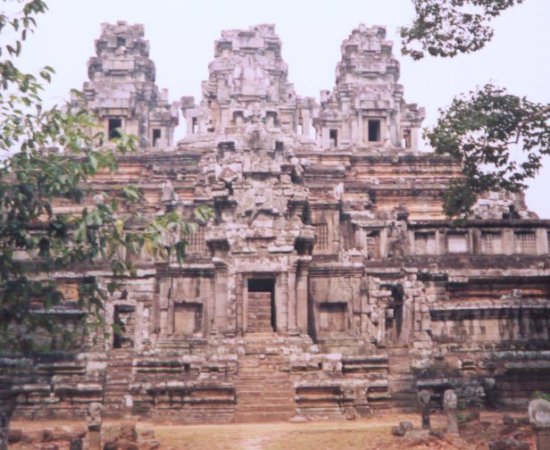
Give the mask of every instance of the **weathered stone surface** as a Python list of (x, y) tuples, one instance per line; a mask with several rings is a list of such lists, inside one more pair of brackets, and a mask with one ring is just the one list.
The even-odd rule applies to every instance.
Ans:
[[(172, 139), (178, 113), (155, 84), (155, 72), (142, 26), (120, 23), (102, 26), (82, 99), (74, 101), (97, 112), (107, 139), (119, 128), (139, 136), (141, 152), (119, 158), (117, 173), (98, 173), (90, 183), (91, 195), (81, 206), (64, 202), (54, 205), (56, 214), (76, 214), (86, 205), (104, 202), (112, 191), (133, 183), (144, 193), (139, 207), (144, 223), (165, 212), (175, 210), (194, 222), (193, 210), (198, 204), (212, 207), (216, 219), (198, 225), (188, 238), (185, 264), (156, 261), (144, 254), (135, 257), (136, 277), (116, 280), (121, 288), (106, 300), (104, 312), (107, 328), (91, 335), (82, 352), (70, 361), (61, 354), (35, 361), (8, 356), (0, 358), (0, 391), (17, 400), (17, 416), (86, 418), (89, 404), (102, 402), (105, 417), (134, 415), (177, 420), (183, 423), (288, 420), (293, 417), (342, 419), (370, 415), (387, 408), (416, 409), (418, 391), (423, 391), (424, 428), (428, 426), (429, 408), (441, 408), (445, 391), (453, 389), (459, 402), (447, 411), (456, 418), (456, 407), (525, 406), (533, 391), (550, 391), (549, 252), (550, 221), (538, 219), (528, 211), (521, 194), (510, 197), (489, 193), (477, 203), (475, 217), (458, 224), (443, 217), (440, 195), (460, 173), (460, 164), (450, 158), (417, 151), (417, 137), (425, 113), (421, 107), (404, 101), (399, 66), (383, 28), (358, 26), (344, 42), (333, 90), (322, 91), (320, 101), (299, 96), (290, 81), (281, 43), (272, 24), (221, 32), (200, 101), (184, 96), (179, 103), (187, 125), (187, 136), (175, 145)], [(69, 323), (75, 312), (80, 284), (91, 276), (105, 289), (113, 279), (109, 266), (75, 267), (51, 275), (68, 301), (58, 316)]]
[(505, 439), (501, 440), (494, 441), (489, 443), (489, 450), (530, 450), (530, 446), (529, 443), (516, 440), (517, 439)]

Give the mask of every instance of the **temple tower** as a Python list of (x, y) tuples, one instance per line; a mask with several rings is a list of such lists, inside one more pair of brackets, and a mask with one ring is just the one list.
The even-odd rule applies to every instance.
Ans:
[(399, 84), (400, 66), (392, 53), (392, 43), (386, 40), (386, 29), (380, 26), (367, 27), (360, 24), (341, 45), (342, 58), (336, 68), (336, 85), (332, 92), (322, 90), (320, 112), (314, 123), (317, 133), (317, 141), (323, 149), (367, 148), (372, 147), (401, 148), (417, 150), (418, 131), (426, 112), (415, 104), (407, 104), (403, 97), (403, 86)]
[(144, 25), (129, 25), (124, 21), (114, 24), (102, 24), (101, 35), (95, 42), (96, 55), (88, 60), (88, 81), (83, 86), (83, 98), (74, 98), (73, 102), (90, 110), (98, 116), (100, 121), (99, 131), (104, 131), (106, 139), (111, 140), (117, 136), (119, 130), (139, 136), (139, 146), (144, 149), (149, 148), (162, 149), (172, 146), (174, 128), (178, 123), (177, 107), (169, 104), (167, 90), (159, 90), (155, 83), (155, 64), (149, 57), (149, 42), (144, 39)]
[(311, 124), (312, 112), (315, 103), (313, 99), (297, 97), (293, 86), (288, 80), (288, 68), (281, 55), (281, 41), (275, 32), (274, 25), (263, 24), (244, 30), (229, 30), (223, 31), (220, 39), (216, 41), (214, 59), (209, 66), (209, 79), (202, 84), (203, 98), (200, 104), (196, 106), (193, 97), (183, 97), (181, 104), (187, 124), (187, 139), (193, 141), (205, 138), (205, 133), (213, 136), (239, 134), (248, 131), (252, 126), (265, 125), (266, 132), (302, 136), (307, 136)]

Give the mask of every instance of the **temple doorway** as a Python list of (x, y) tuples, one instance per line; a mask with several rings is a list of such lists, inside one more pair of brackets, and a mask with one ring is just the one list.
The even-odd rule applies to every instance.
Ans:
[(393, 285), (391, 288), (391, 297), (386, 310), (386, 338), (391, 345), (401, 345), (406, 344), (406, 336), (403, 336), (404, 314), (404, 291), (402, 285)]
[(273, 332), (277, 330), (275, 304), (275, 279), (267, 278), (252, 278), (248, 280), (247, 331), (248, 333), (258, 333)]
[(135, 308), (130, 305), (116, 305), (114, 310), (113, 321), (113, 349), (133, 348), (133, 338), (135, 326), (135, 320), (134, 316)]

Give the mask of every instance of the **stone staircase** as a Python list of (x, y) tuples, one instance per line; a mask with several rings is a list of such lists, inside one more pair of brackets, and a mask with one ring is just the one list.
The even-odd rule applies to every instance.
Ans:
[(129, 394), (129, 386), (132, 380), (133, 355), (133, 351), (129, 349), (119, 349), (110, 351), (104, 387), (103, 407), (104, 405), (103, 413), (105, 417), (119, 418), (130, 412), (131, 406), (126, 404), (125, 396)]
[(247, 339), (245, 343), (245, 354), (239, 357), (238, 377), (235, 385), (237, 401), (234, 422), (263, 422), (286, 421), (295, 414), (294, 392), (289, 371), (280, 369), (288, 369), (288, 357), (282, 353), (282, 349), (269, 345), (269, 333), (262, 333)]
[(391, 398), (391, 407), (401, 411), (412, 412), (417, 410), (416, 380), (410, 369), (409, 356), (409, 351), (408, 347), (392, 347), (388, 349), (389, 373), (388, 377), (389, 383), (389, 387)]

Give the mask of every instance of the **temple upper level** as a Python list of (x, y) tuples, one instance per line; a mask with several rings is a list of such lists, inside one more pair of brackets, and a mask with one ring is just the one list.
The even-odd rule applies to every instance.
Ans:
[(108, 140), (115, 138), (120, 130), (139, 137), (140, 148), (166, 148), (173, 145), (173, 131), (178, 122), (177, 106), (169, 104), (167, 91), (158, 89), (155, 83), (155, 64), (149, 57), (149, 42), (144, 39), (144, 25), (128, 25), (125, 21), (114, 24), (102, 24), (101, 34), (95, 43), (96, 55), (88, 60), (89, 81), (83, 84), (83, 98), (74, 98), (73, 102), (81, 104), (96, 114), (100, 121), (99, 127)]
[(311, 136), (317, 148), (323, 150), (352, 150), (364, 148), (416, 150), (420, 125), (424, 117), (424, 110), (415, 104), (407, 104), (403, 97), (403, 88), (398, 82), (400, 72), (399, 63), (392, 54), (392, 43), (386, 39), (385, 28), (377, 26), (370, 28), (361, 25), (342, 43), (342, 58), (336, 69), (336, 83), (333, 91), (322, 91), (320, 105), (311, 98), (299, 98), (288, 78), (287, 66), (281, 55), (281, 42), (272, 25), (259, 25), (246, 30), (225, 30), (215, 45), (215, 56), (209, 67), (209, 79), (203, 83), (203, 100), (197, 105), (192, 97), (182, 97), (182, 107), (187, 123), (187, 142), (204, 141), (205, 136), (236, 135), (261, 124), (269, 133), (280, 133), (297, 138), (302, 143), (308, 142), (309, 130), (313, 125), (316, 136)]
[(289, 136), (306, 135), (309, 129), (315, 102), (310, 98), (303, 99), (297, 96), (293, 86), (288, 80), (288, 68), (281, 55), (281, 41), (275, 32), (274, 25), (263, 25), (253, 26), (247, 30), (229, 30), (223, 31), (220, 39), (216, 41), (214, 59), (209, 66), (209, 79), (202, 84), (203, 100), (197, 105), (192, 97), (182, 97), (182, 110), (186, 119), (188, 140), (209, 134), (213, 136), (242, 134), (260, 128), (270, 133), (281, 134)]
[[(336, 68), (335, 86), (332, 91), (322, 91), (320, 100), (298, 96), (288, 76), (288, 67), (282, 56), (282, 45), (273, 25), (263, 24), (243, 30), (225, 30), (215, 43), (214, 58), (209, 65), (209, 78), (202, 83), (202, 99), (197, 103), (193, 97), (182, 97), (179, 105), (185, 118), (187, 130), (181, 145), (216, 148), (220, 142), (230, 142), (236, 150), (261, 146), (263, 150), (271, 151), (277, 145), (292, 149), (297, 148), (324, 151), (346, 151), (367, 150), (387, 152), (393, 150), (416, 150), (420, 126), (424, 117), (424, 109), (404, 101), (402, 86), (398, 83), (400, 72), (399, 63), (392, 53), (392, 43), (386, 39), (386, 28), (378, 26), (369, 28), (362, 25), (352, 31), (341, 47), (342, 57)], [(139, 136), (141, 148), (164, 149), (173, 148), (173, 131), (178, 122), (177, 106), (169, 104), (166, 91), (158, 89), (155, 83), (155, 66), (149, 55), (149, 43), (144, 38), (144, 26), (120, 23), (103, 25), (101, 35), (96, 42), (96, 55), (88, 61), (89, 81), (84, 84), (84, 99), (77, 100), (100, 117), (100, 127), (109, 139), (115, 137), (119, 129)]]
[(314, 123), (317, 133), (317, 141), (323, 149), (360, 148), (369, 147), (400, 148), (417, 150), (418, 132), (425, 115), (424, 109), (414, 104), (407, 104), (403, 97), (403, 86), (399, 84), (400, 66), (392, 51), (392, 43), (386, 39), (386, 31), (384, 27), (374, 26), (370, 28), (360, 24), (341, 45), (342, 58), (336, 69), (336, 83), (333, 91), (321, 91), (321, 107)]

